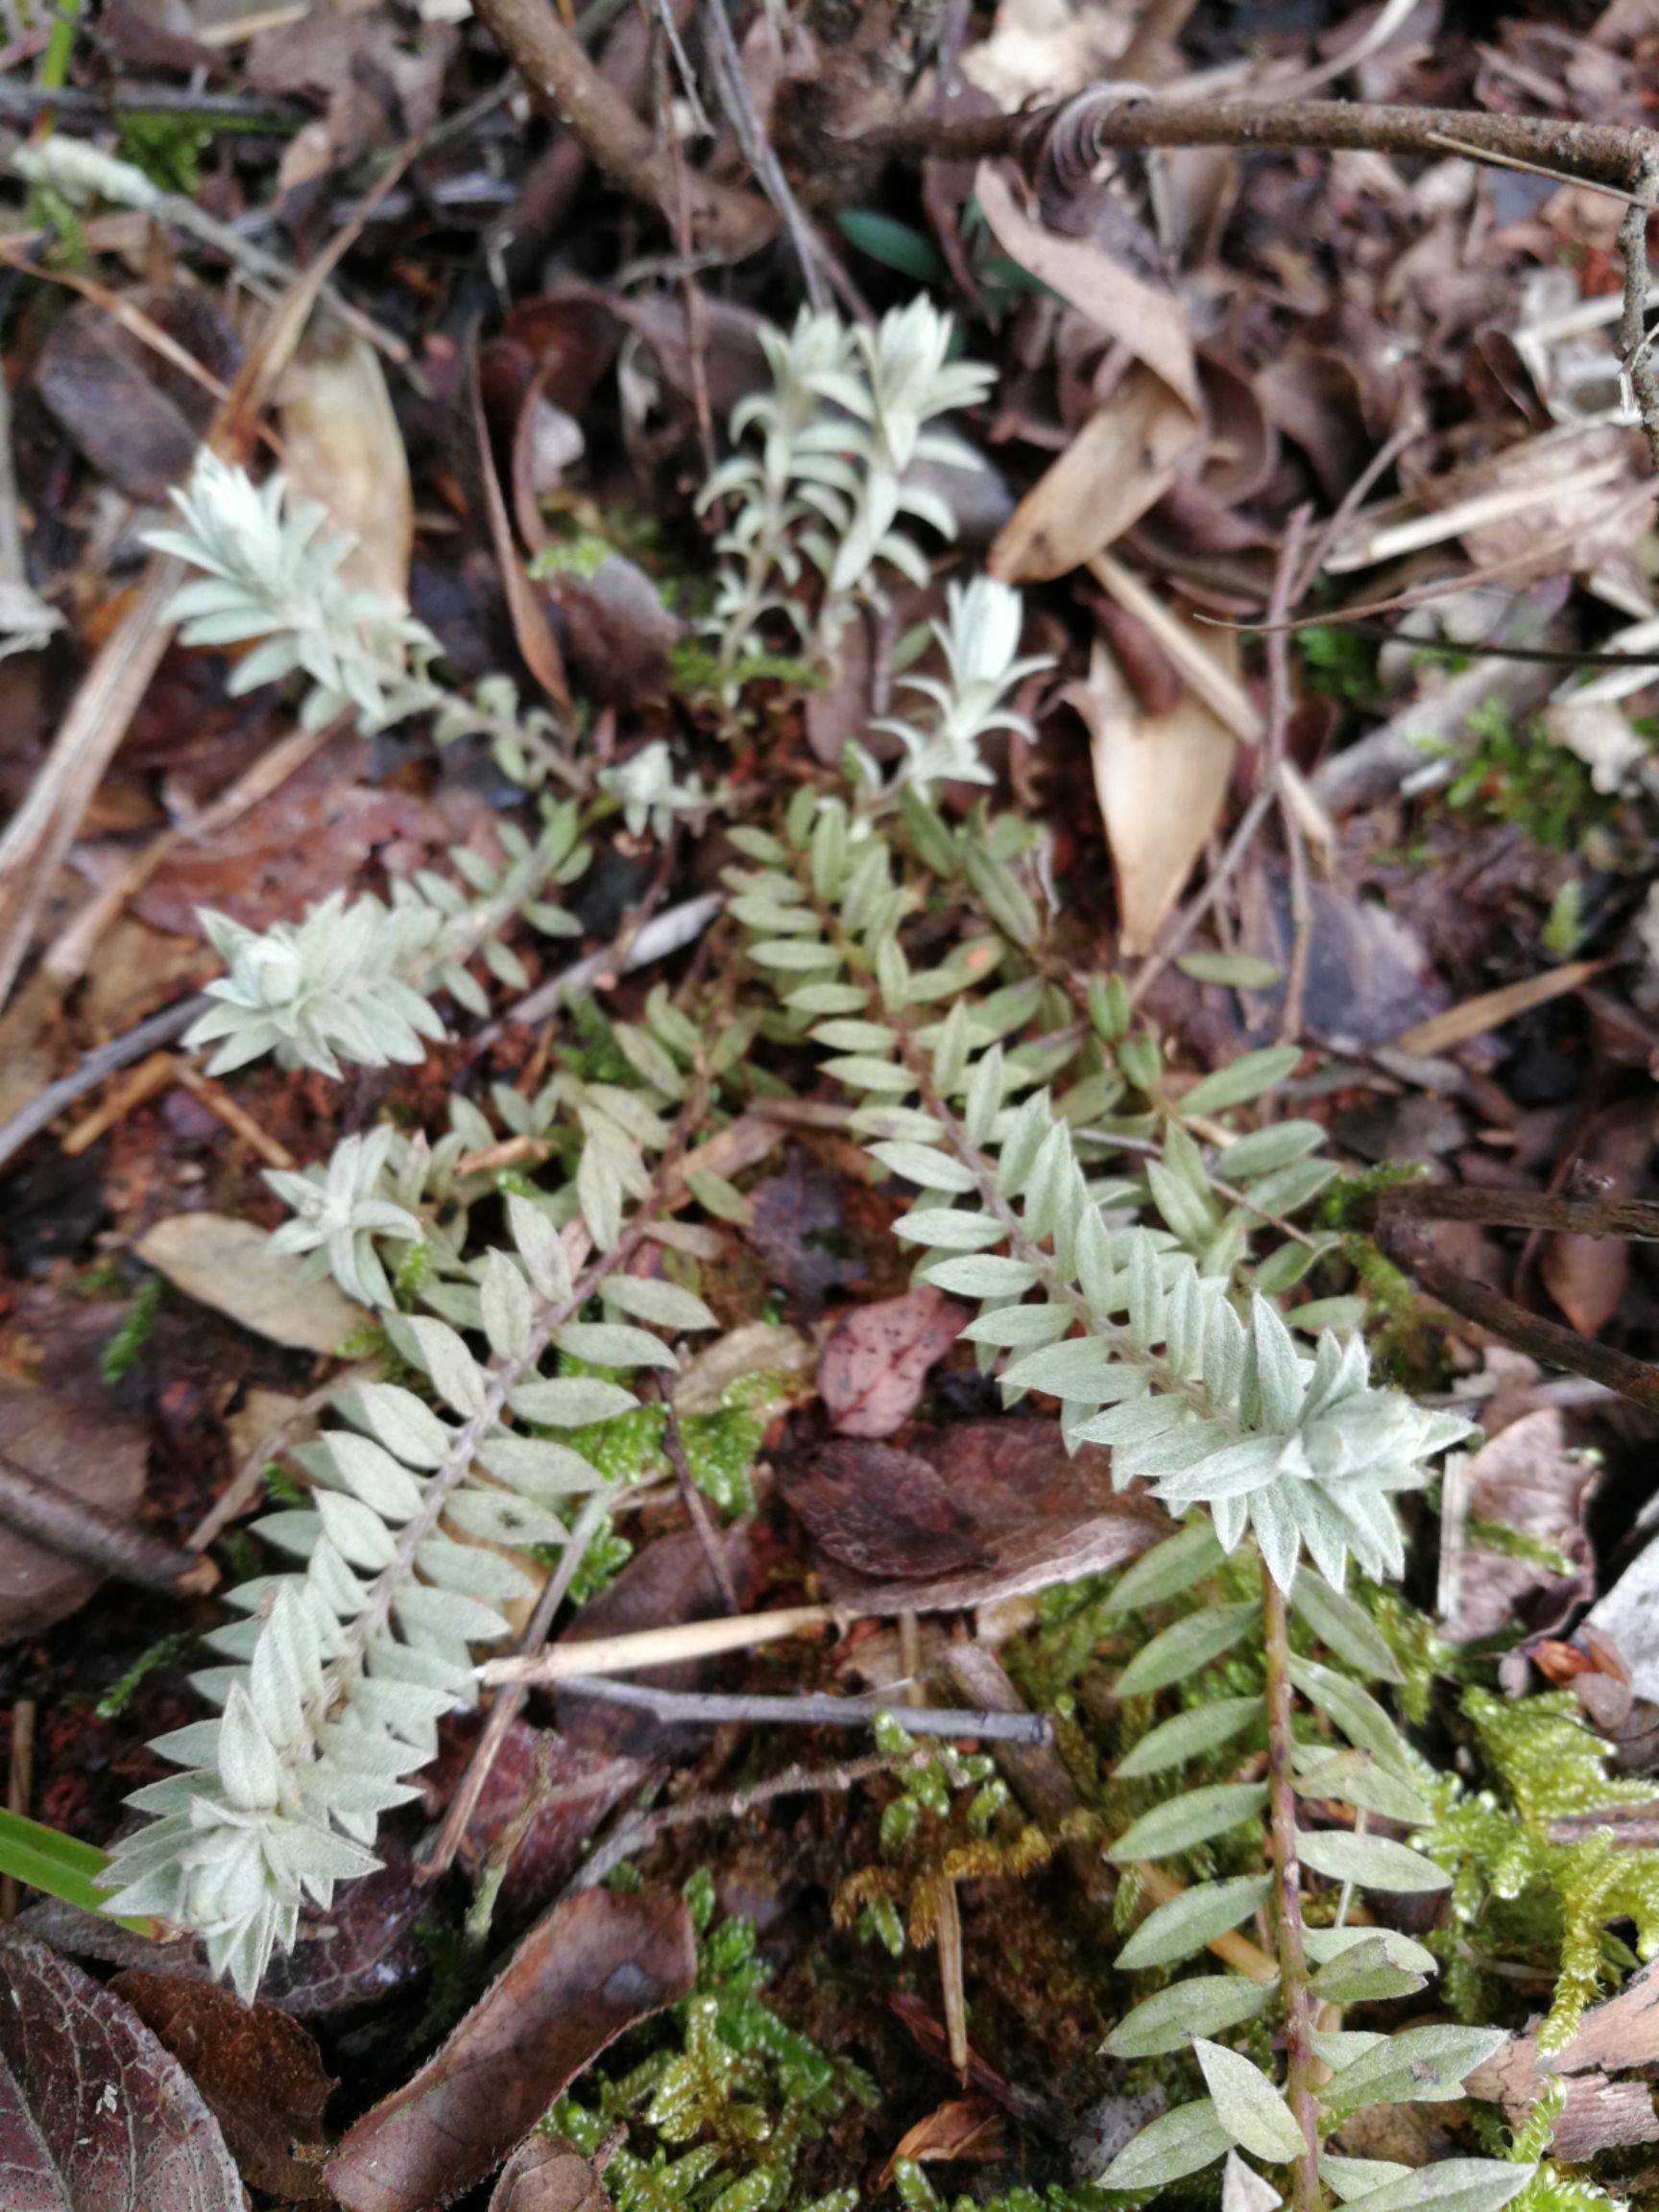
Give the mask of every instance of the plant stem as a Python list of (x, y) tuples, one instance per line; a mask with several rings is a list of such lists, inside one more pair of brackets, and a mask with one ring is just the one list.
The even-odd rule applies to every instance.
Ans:
[(1304, 2137), (1306, 2149), (1293, 2165), (1292, 2212), (1324, 2212), (1326, 2200), (1318, 2171), (1319, 2138), (1312, 2035), (1313, 2011), (1303, 1935), (1293, 1776), (1289, 1652), (1285, 1598), (1262, 1562), (1261, 1570), (1264, 1633), (1270, 1837), (1274, 1886), (1272, 1915), (1278, 1955), (1286, 2057), (1286, 2101)]

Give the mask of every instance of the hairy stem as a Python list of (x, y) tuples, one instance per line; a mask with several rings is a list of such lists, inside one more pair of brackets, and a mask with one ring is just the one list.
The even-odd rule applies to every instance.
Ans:
[(1318, 2171), (1319, 2142), (1314, 2055), (1311, 2040), (1314, 2014), (1303, 1933), (1293, 1775), (1289, 1654), (1285, 1597), (1262, 1563), (1261, 1572), (1264, 1631), (1270, 1837), (1274, 1887), (1272, 1912), (1279, 1966), (1286, 2058), (1286, 2100), (1307, 2145), (1293, 2165), (1292, 2212), (1324, 2212), (1325, 2197)]

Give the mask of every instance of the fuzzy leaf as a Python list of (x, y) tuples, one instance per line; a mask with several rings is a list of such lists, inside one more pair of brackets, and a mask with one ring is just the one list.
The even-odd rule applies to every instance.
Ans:
[(1454, 2101), (1461, 2095), (1463, 2080), (1501, 2049), (1508, 2039), (1503, 2030), (1472, 2029), (1441, 2024), (1405, 2030), (1391, 2037), (1381, 2037), (1372, 2047), (1337, 2070), (1318, 2093), (1322, 2109), (1335, 2116), (1375, 2104)]
[(1150, 1730), (1118, 1765), (1116, 1771), (1120, 1780), (1159, 1773), (1219, 1747), (1251, 1726), (1264, 1713), (1264, 1700), (1260, 1696), (1244, 1696), (1199, 1704)]
[(1130, 1567), (1110, 1592), (1105, 1610), (1112, 1617), (1138, 1611), (1180, 1594), (1196, 1584), (1221, 1565), (1224, 1552), (1207, 1517), (1172, 1535)]
[(1185, 1119), (1213, 1115), (1248, 1102), (1277, 1088), (1294, 1071), (1302, 1057), (1300, 1047), (1288, 1046), (1249, 1052), (1201, 1080), (1181, 1095), (1180, 1110)]
[(1155, 1636), (1127, 1666), (1115, 1686), (1118, 1700), (1154, 1692), (1190, 1677), (1237, 1644), (1262, 1617), (1259, 1602), (1246, 1601), (1209, 1608), (1190, 1614)]
[(1226, 2155), (1231, 2140), (1216, 2117), (1210, 2100), (1205, 2099), (1166, 2113), (1143, 2128), (1118, 2154), (1099, 2177), (1099, 2187), (1111, 2191), (1146, 2192), (1199, 2171)]
[(1532, 2164), (1478, 2159), (1440, 2159), (1383, 2182), (1358, 2199), (1367, 2212), (1499, 2212), (1525, 2189), (1537, 2169)]
[(1131, 1824), (1106, 1854), (1117, 1864), (1168, 1858), (1222, 1834), (1260, 1814), (1268, 1797), (1265, 1784), (1220, 1784), (1186, 1792), (1153, 1808)]
[(1192, 2046), (1212, 2099), (1216, 2119), (1234, 2144), (1257, 2157), (1271, 2162), (1293, 2160), (1307, 2149), (1302, 2132), (1280, 2092), (1249, 2059), (1225, 2047), (1199, 2037)]
[(1273, 1994), (1273, 1984), (1252, 1982), (1241, 1976), (1200, 1976), (1176, 1983), (1135, 2007), (1107, 2036), (1103, 2049), (1120, 2060), (1150, 2057), (1177, 2050), (1195, 2038), (1208, 2036), (1257, 2016)]
[(1156, 1908), (1130, 1936), (1114, 1961), (1119, 1970), (1141, 1970), (1173, 1964), (1196, 1954), (1214, 1938), (1231, 1931), (1262, 1907), (1272, 1888), (1269, 1876), (1248, 1876), (1195, 1886)]
[(1299, 1833), (1298, 1853), (1303, 1865), (1332, 1880), (1399, 1894), (1431, 1894), (1451, 1887), (1452, 1876), (1417, 1851), (1391, 1839), (1336, 1830)]
[(1316, 1572), (1308, 1569), (1298, 1575), (1290, 1595), (1291, 1607), (1330, 1650), (1368, 1678), (1398, 1686), (1405, 1677), (1386, 1640), (1372, 1619), (1353, 1598), (1334, 1589)]

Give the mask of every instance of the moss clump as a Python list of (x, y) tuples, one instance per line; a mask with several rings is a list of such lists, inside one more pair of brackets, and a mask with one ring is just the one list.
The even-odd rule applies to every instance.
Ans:
[(699, 1935), (697, 1978), (690, 1995), (639, 2033), (651, 2047), (624, 2071), (589, 2074), (581, 2097), (566, 2095), (554, 2105), (545, 2127), (590, 2155), (621, 2129), (604, 2170), (606, 2191), (617, 2212), (854, 2212), (857, 2190), (840, 2189), (795, 2206), (796, 2177), (803, 2151), (823, 2136), (851, 2102), (874, 2105), (876, 2089), (863, 2071), (847, 2059), (832, 2059), (763, 2003), (768, 1969), (757, 1953), (754, 1923), (733, 1915), (716, 1924), (712, 1876), (700, 1869), (684, 1891)]

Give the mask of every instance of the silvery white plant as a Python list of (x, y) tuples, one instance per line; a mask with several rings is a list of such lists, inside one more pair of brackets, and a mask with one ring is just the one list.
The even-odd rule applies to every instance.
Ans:
[(1351, 1555), (1371, 1575), (1396, 1576), (1404, 1564), (1392, 1496), (1427, 1481), (1432, 1456), (1468, 1434), (1468, 1423), (1372, 1384), (1364, 1343), (1327, 1333), (1302, 1349), (1267, 1297), (1237, 1310), (1228, 1275), (1206, 1276), (1168, 1230), (1110, 1225), (1068, 1125), (1044, 1089), (1030, 1091), (1035, 1062), (1006, 1049), (958, 988), (944, 1021), (918, 1021), (915, 1010), (947, 994), (936, 974), (913, 975), (898, 937), (913, 897), (897, 878), (889, 848), (839, 804), (807, 791), (790, 818), (795, 843), (746, 831), (742, 849), (766, 862), (762, 876), (744, 876), (739, 916), (754, 934), (753, 961), (783, 981), (782, 1000), (832, 1052), (825, 1068), (859, 1098), (853, 1123), (880, 1164), (926, 1193), (895, 1232), (919, 1249), (918, 1277), (982, 1308), (966, 1339), (1012, 1354), (1002, 1381), (1013, 1394), (1036, 1388), (1062, 1400), (1067, 1442), (1110, 1444), (1118, 1486), (1143, 1480), (1174, 1512), (1208, 1506), (1223, 1550), (1234, 1551), (1250, 1529), (1276, 1583), (1288, 1590), (1304, 1551), (1335, 1587)]
[(585, 1545), (618, 1503), (605, 1473), (578, 1448), (573, 1432), (634, 1410), (639, 1401), (620, 1382), (542, 1369), (548, 1356), (622, 1375), (679, 1366), (670, 1337), (714, 1327), (713, 1313), (686, 1288), (626, 1272), (627, 1258), (654, 1221), (663, 1158), (692, 1092), (685, 1066), (702, 1043), (682, 1020), (633, 1051), (667, 1088), (589, 1084), (573, 1102), (581, 1160), (566, 1190), (507, 1199), (508, 1244), (467, 1263), (465, 1283), (421, 1285), (423, 1311), (398, 1312), (372, 1242), (422, 1225), (380, 1194), (396, 1151), (385, 1132), (345, 1142), (324, 1178), (295, 1177), (278, 1186), (299, 1211), (283, 1244), (319, 1250), (377, 1307), (393, 1343), (425, 1386), (361, 1382), (339, 1394), (337, 1423), (295, 1455), (312, 1482), (310, 1503), (265, 1517), (257, 1532), (303, 1564), (231, 1593), (245, 1618), (211, 1639), (228, 1663), (195, 1677), (223, 1717), (177, 1730), (154, 1747), (183, 1770), (136, 1793), (132, 1804), (156, 1818), (115, 1848), (108, 1878), (112, 1911), (157, 1915), (199, 1932), (212, 1966), (251, 1999), (275, 1946), (292, 1944), (305, 1901), (326, 1910), (337, 1883), (369, 1872), (380, 1816), (418, 1793), (409, 1777), (435, 1755), (437, 1720), (475, 1696), (473, 1648), (509, 1633), (503, 1607), (534, 1587), (508, 1552), (529, 1546)]
[(550, 775), (570, 782), (575, 773), (553, 741), (550, 716), (522, 711), (511, 682), (496, 677), (468, 695), (441, 683), (434, 672), (443, 651), (432, 631), (384, 591), (348, 587), (338, 572), (352, 541), (326, 533), (326, 512), (313, 501), (294, 505), (279, 472), (258, 487), (247, 472), (204, 447), (186, 486), (172, 494), (180, 525), (150, 533), (145, 542), (203, 572), (175, 594), (166, 611), (186, 645), (249, 645), (228, 679), (233, 695), (298, 673), (306, 680), (299, 709), (304, 727), (316, 729), (346, 712), (368, 734), (419, 715), (432, 715), (439, 742), (476, 733), (488, 734), (505, 772), (533, 786)]
[[(926, 582), (926, 560), (899, 524), (909, 517), (953, 538), (955, 519), (947, 502), (913, 474), (919, 464), (961, 466), (970, 458), (957, 440), (930, 427), (945, 414), (980, 401), (995, 380), (988, 366), (950, 360), (955, 325), (922, 295), (904, 308), (891, 311), (876, 329), (847, 330), (833, 315), (803, 313), (791, 334), (763, 333), (773, 389), (743, 401), (731, 421), (736, 454), (710, 477), (702, 499), (732, 498), (735, 514), (718, 547), (726, 556), (711, 624), (729, 668), (751, 645), (763, 613), (782, 609), (805, 636), (808, 620), (789, 597), (809, 563), (822, 578), (822, 603), (808, 632), (819, 659), (831, 657), (845, 620), (858, 599), (881, 600), (881, 570), (894, 567), (917, 583)], [(758, 454), (742, 449), (746, 434), (760, 432)]]
[[(903, 685), (930, 701), (936, 712), (926, 726), (900, 715), (879, 720), (873, 727), (898, 737), (905, 751), (886, 787), (891, 790), (907, 783), (930, 798), (936, 785), (953, 781), (992, 785), (997, 776), (979, 750), (983, 738), (998, 731), (1015, 732), (1033, 742), (1037, 733), (1029, 719), (1009, 707), (1008, 696), (1024, 678), (1053, 664), (1046, 656), (1018, 657), (1023, 612), (1020, 592), (998, 581), (978, 575), (968, 584), (948, 586), (946, 619), (931, 626), (946, 662), (946, 677), (905, 676)], [(878, 782), (879, 771), (865, 768), (866, 779)]]
[(599, 785), (620, 803), (626, 828), (637, 836), (648, 830), (660, 842), (665, 839), (680, 819), (687, 819), (694, 826), (697, 818), (706, 814), (715, 799), (696, 774), (682, 781), (675, 778), (672, 753), (665, 740), (651, 741), (620, 762), (598, 773)]
[(205, 909), (200, 919), (227, 972), (205, 987), (215, 1003), (186, 1033), (189, 1046), (216, 1046), (208, 1070), (222, 1074), (270, 1053), (284, 1067), (305, 1066), (337, 1077), (343, 1060), (370, 1067), (417, 1064), (447, 1033), (432, 999), (443, 990), (475, 1015), (488, 1012), (488, 998), (465, 964), (478, 954), (497, 980), (518, 990), (528, 988), (528, 974), (498, 932), (520, 916), (544, 934), (568, 937), (579, 929), (574, 918), (544, 894), (578, 875), (588, 862), (573, 805), (548, 808), (541, 834), (533, 842), (509, 822), (495, 826), (504, 857), (496, 864), (463, 846), (450, 852), (464, 886), (425, 869), (394, 885), (389, 904), (370, 893), (349, 902), (340, 892), (312, 906), (301, 920), (258, 930)]

